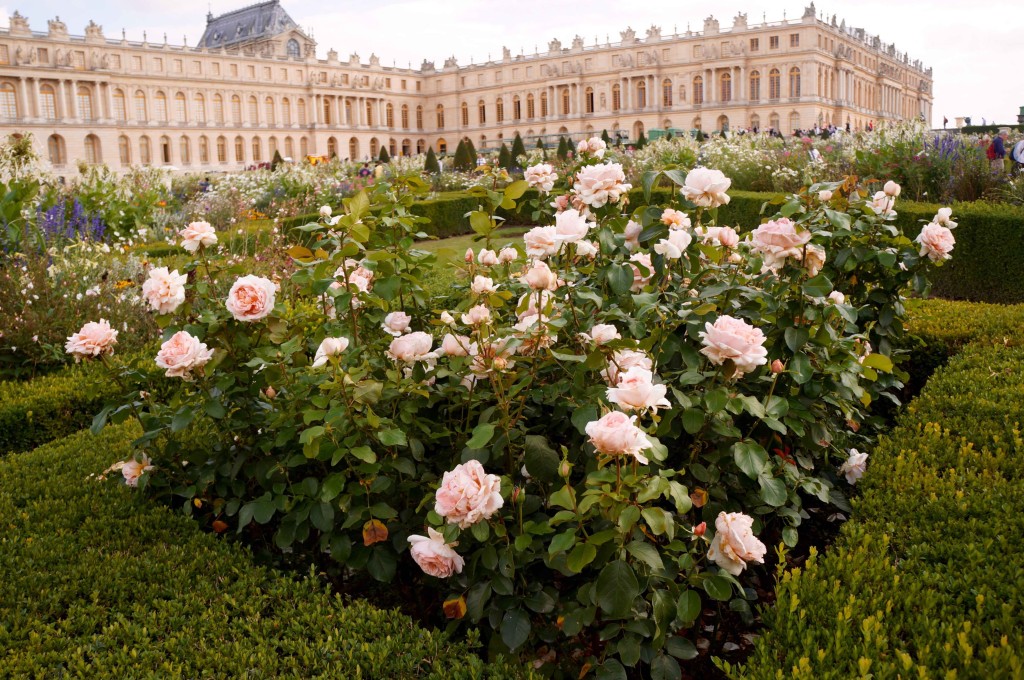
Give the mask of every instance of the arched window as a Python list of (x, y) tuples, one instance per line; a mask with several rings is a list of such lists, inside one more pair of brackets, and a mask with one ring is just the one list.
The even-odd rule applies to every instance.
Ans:
[(662, 105), (666, 107), (672, 106), (673, 102), (673, 85), (671, 79), (664, 79), (662, 83)]
[(512, 98), (512, 120), (522, 120), (523, 116), (523, 102), (519, 99), (519, 95), (514, 95)]
[(776, 131), (780, 131), (780, 116), (776, 113), (771, 113), (769, 119), (769, 124), (770, 128)]
[[(40, 89), (40, 99), (41, 113), (42, 117), (48, 120), (55, 120), (57, 117), (55, 92), (52, 86), (48, 85), (43, 85)], [(143, 111), (144, 109), (144, 98), (143, 100)]]
[(226, 139), (223, 135), (217, 137), (216, 145), (217, 161), (223, 164), (227, 162)]
[(447, 143), (445, 139), (442, 138), (437, 141), (438, 153), (444, 154), (447, 153)]
[(789, 72), (789, 96), (793, 98), (797, 98), (801, 96), (801, 73), (799, 67), (792, 67)]
[(402, 156), (410, 156), (412, 148), (411, 147), (411, 140), (407, 138), (402, 140)]
[(77, 107), (78, 117), (84, 120), (94, 120), (95, 116), (92, 93), (90, 89), (84, 86), (79, 86), (77, 93), (76, 103)]
[(298, 101), (297, 106), (298, 121), (299, 125), (307, 125), (307, 110), (306, 101), (300, 98)]
[(732, 76), (728, 73), (722, 73), (720, 80), (720, 98), (722, 102), (728, 102), (732, 100)]
[(416, 125), (418, 130), (424, 130), (424, 123), (423, 106), (417, 106), (416, 113)]
[(397, 156), (397, 151), (396, 140), (393, 138), (389, 138), (389, 156)]
[(265, 123), (271, 126), (276, 125), (275, 105), (274, 104), (273, 98), (269, 96), (265, 98), (264, 106), (265, 114)]
[(153, 162), (153, 151), (150, 147), (149, 142), (149, 137), (142, 135), (142, 139), (139, 140), (139, 162), (144, 165), (148, 165)]
[(584, 98), (585, 102), (585, 113), (594, 113), (595, 107), (594, 95), (594, 91), (592, 87), (587, 87), (585, 90), (585, 94)]
[(486, 105), (481, 99), (478, 103), (478, 116), (479, 124), (486, 124)]
[(167, 122), (169, 117), (168, 115), (167, 98), (163, 92), (157, 92), (155, 99), (155, 104), (154, 119), (159, 122)]
[(612, 86), (612, 111), (619, 111), (621, 108), (621, 87), (618, 83)]
[(5, 82), (0, 85), (0, 117), (10, 119), (14, 119), (18, 118), (17, 101), (14, 86), (10, 83)]
[(166, 136), (162, 136), (160, 139), (160, 148), (159, 146), (161, 162), (166, 165), (171, 163), (171, 143), (170, 138)]
[(199, 137), (199, 162), (204, 165), (209, 163), (209, 142), (207, 137), (204, 135)]
[(234, 142), (235, 152), (235, 156), (236, 162), (240, 163), (244, 162), (245, 157), (244, 154), (244, 139), (240, 136), (236, 136)]
[(292, 126), (292, 115), (290, 99), (286, 97), (282, 99), (281, 105), (282, 119), (283, 126)]
[(293, 137), (289, 136), (285, 138), (285, 157), (288, 159), (294, 159), (294, 146)]
[(502, 123), (504, 119), (504, 102), (502, 97), (496, 98), (495, 108), (496, 106), (496, 122)]
[(750, 120), (750, 128), (756, 131), (760, 131), (760, 117), (756, 114), (752, 114)]
[(563, 88), (561, 91), (561, 111), (562, 115), (568, 115), (570, 112), (570, 93), (568, 88)]
[(386, 122), (386, 126), (389, 128), (394, 128), (395, 124), (394, 119), (394, 106), (391, 102), (387, 103), (385, 108)]
[(175, 109), (176, 113), (175, 116), (177, 122), (186, 123), (188, 119), (187, 114), (187, 102), (186, 97), (183, 92), (178, 92), (175, 96)]
[(702, 130), (702, 123), (701, 118), (698, 116), (693, 119), (692, 125), (692, 129), (697, 130)]
[(274, 155), (278, 150), (278, 145), (276, 136), (271, 136), (268, 140), (268, 158), (273, 159)]
[(646, 83), (644, 79), (637, 82), (637, 106), (634, 108), (646, 108), (647, 104), (647, 100)]
[(327, 125), (331, 125), (331, 103), (330, 99), (325, 97), (322, 101), (323, 105), (323, 123)]
[(697, 76), (693, 79), (692, 90), (692, 100), (694, 105), (699, 105), (704, 103), (704, 86), (703, 79), (701, 76)]
[(350, 160), (354, 161), (358, 159), (359, 155), (359, 141), (356, 137), (352, 137), (349, 141), (349, 156)]
[(769, 99), (775, 100), (781, 98), (781, 75), (779, 69), (772, 69), (769, 73)]
[(401, 125), (403, 130), (408, 130), (410, 126), (409, 111), (409, 105), (403, 104), (401, 108)]
[(527, 95), (527, 119), (533, 119), (535, 115), (535, 99), (533, 93)]
[(121, 135), (118, 140), (119, 154), (119, 159), (122, 166), (128, 166), (131, 162), (131, 157), (130, 142), (127, 136)]
[(328, 138), (327, 143), (327, 152), (328, 158), (332, 159), (337, 156), (337, 142), (336, 138), (332, 136)]
[(259, 124), (259, 107), (257, 98), (251, 95), (248, 99), (248, 123), (254, 126)]
[(191, 147), (189, 138), (185, 136), (182, 136), (179, 141), (180, 163), (183, 165), (191, 165)]
[(194, 114), (193, 119), (195, 123), (206, 124), (206, 104), (204, 95), (200, 93), (196, 93), (194, 97)]
[(300, 58), (300, 46), (297, 40), (293, 38), (288, 41), (286, 45), (286, 53), (289, 58)]
[(240, 97), (237, 95), (233, 95), (231, 101), (232, 120), (233, 124), (237, 126), (242, 124), (242, 106)]
[(100, 145), (100, 141), (97, 136), (93, 134), (89, 134), (85, 138), (84, 142), (85, 160), (87, 164), (97, 164), (102, 162), (101, 150)]
[(749, 81), (749, 99), (752, 101), (760, 101), (760, 87), (761, 77), (759, 72), (755, 70), (750, 74)]
[(727, 116), (721, 115), (718, 119), (717, 123), (717, 127), (722, 133), (729, 131), (729, 120)]
[(214, 122), (218, 124), (224, 124), (224, 104), (223, 97), (219, 94), (215, 94), (213, 98), (213, 106)]
[(253, 137), (252, 142), (252, 159), (254, 163), (258, 163), (262, 161), (262, 147), (260, 138), (256, 137)]
[(445, 114), (443, 105), (439, 104), (436, 108), (436, 128), (439, 130), (443, 130), (445, 125)]
[(789, 120), (789, 132), (794, 132), (797, 130), (801, 129), (801, 122), (799, 113), (797, 111), (793, 111), (790, 115)]
[(426, 146), (424, 140), (420, 139), (421, 140), (417, 140), (416, 147), (416, 153), (419, 154), (425, 153)]
[(462, 102), (460, 107), (462, 123), (463, 128), (469, 126), (469, 111), (467, 102)]
[(117, 88), (113, 93), (112, 99), (113, 103), (113, 112), (115, 119), (122, 122), (127, 120), (127, 110), (125, 96), (123, 91)]
[(548, 95), (547, 91), (543, 91), (540, 96), (540, 102), (541, 110), (540, 114), (542, 118), (547, 118), (549, 110), (548, 103)]
[(309, 149), (308, 148), (308, 140), (305, 136), (300, 139), (300, 153), (301, 157), (305, 158), (308, 154)]

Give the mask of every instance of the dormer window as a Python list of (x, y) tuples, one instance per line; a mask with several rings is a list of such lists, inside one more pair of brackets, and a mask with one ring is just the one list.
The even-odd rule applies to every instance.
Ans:
[(287, 56), (291, 58), (300, 58), (300, 46), (297, 40), (293, 38), (288, 41), (286, 46)]

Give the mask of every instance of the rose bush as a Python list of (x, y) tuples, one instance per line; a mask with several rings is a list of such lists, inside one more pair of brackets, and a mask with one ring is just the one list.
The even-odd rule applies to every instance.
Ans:
[[(590, 663), (610, 677), (638, 664), (656, 668), (661, 677), (680, 677), (679, 660), (696, 656), (694, 641), (717, 600), (748, 619), (755, 594), (742, 579), (768, 556), (767, 545), (798, 543), (808, 501), (847, 509), (840, 475), (852, 476), (847, 451), (865, 443), (870, 405), (901, 387), (890, 354), (902, 327), (901, 293), (910, 286), (926, 291), (931, 248), (944, 247), (942, 238), (915, 245), (878, 211), (866, 191), (849, 181), (814, 185), (767, 210), (768, 225), (716, 225), (716, 206), (727, 202), (728, 179), (713, 172), (663, 173), (681, 189), (672, 205), (627, 205), (623, 174), (595, 143), (551, 189), (566, 200), (535, 199), (529, 208), (552, 222), (499, 251), (493, 241), (496, 207), (515, 208), (528, 183), (473, 190), (482, 206), (469, 217), (484, 249), (464, 258), (465, 285), (440, 298), (428, 299), (421, 286), (435, 257), (414, 247), (420, 220), (408, 208), (425, 187), (417, 178), (392, 178), (346, 200), (327, 217), (301, 228), (312, 236), (311, 247), (291, 247), (299, 271), (280, 283), (250, 275), (237, 265), (190, 278), (184, 303), (158, 318), (183, 374), (166, 401), (145, 397), (146, 384), (128, 385), (129, 402), (100, 413), (95, 426), (135, 411), (146, 432), (137, 442), (145, 470), (136, 483), (206, 519), (225, 522), (254, 541), (269, 540), (282, 552), (334, 562), (348, 578), (358, 574), (433, 593), (447, 613), (493, 633), (493, 647), (520, 653), (552, 645), (544, 660), (575, 671)], [(215, 266), (200, 258), (183, 269), (187, 274)], [(188, 428), (202, 434), (199, 448), (180, 435)], [(662, 172), (642, 178), (648, 193)]]

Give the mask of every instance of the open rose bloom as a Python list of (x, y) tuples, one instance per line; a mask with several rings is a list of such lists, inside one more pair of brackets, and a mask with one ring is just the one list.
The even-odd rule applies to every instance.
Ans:
[(194, 373), (200, 372), (202, 368), (213, 356), (213, 350), (209, 349), (206, 344), (186, 331), (179, 331), (163, 343), (155, 359), (156, 365), (165, 370), (165, 377), (178, 377), (188, 380), (192, 379)]
[(450, 523), (466, 528), (480, 521), (486, 520), (503, 507), (504, 502), (500, 493), (501, 481), (498, 476), (486, 473), (479, 461), (471, 460), (466, 463), (458, 465), (450, 471), (444, 473), (440, 487), (436, 493), (435, 512)]
[(738, 576), (750, 562), (762, 563), (768, 548), (752, 533), (753, 518), (742, 513), (731, 513), (721, 512), (715, 522), (716, 533), (708, 552), (708, 557), (721, 568), (734, 576)]
[(112, 329), (109, 323), (102, 318), (99, 322), (88, 322), (76, 333), (68, 337), (65, 347), (66, 352), (75, 357), (76, 361), (86, 358), (92, 358), (112, 354), (117, 341), (118, 331)]
[(177, 270), (169, 271), (167, 267), (153, 268), (142, 287), (142, 294), (152, 309), (161, 314), (173, 313), (186, 299), (185, 285), (187, 280), (187, 275), (179, 274)]
[(426, 574), (439, 578), (448, 578), (455, 574), (461, 573), (465, 563), (464, 559), (453, 549), (454, 544), (446, 544), (441, 533), (432, 528), (428, 528), (428, 536), (414, 535), (409, 536), (410, 553), (414, 561)]
[(766, 339), (763, 332), (741, 319), (723, 314), (714, 323), (706, 322), (705, 329), (700, 334), (705, 346), (700, 350), (712, 363), (719, 365), (730, 359), (734, 364), (738, 375), (748, 373), (767, 363), (767, 350), (764, 345)]
[(240, 278), (234, 283), (229, 293), (226, 304), (228, 310), (236, 320), (246, 322), (259, 320), (271, 314), (275, 305), (276, 285), (268, 279), (251, 275)]
[(182, 247), (189, 252), (193, 253), (202, 248), (208, 248), (216, 244), (218, 240), (215, 229), (207, 222), (201, 221), (191, 223), (179, 232), (179, 235), (182, 239)]

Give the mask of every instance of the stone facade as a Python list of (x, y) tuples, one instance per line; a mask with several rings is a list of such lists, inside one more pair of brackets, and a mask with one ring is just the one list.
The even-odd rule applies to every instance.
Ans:
[(876, 37), (816, 15), (813, 3), (799, 20), (751, 23), (740, 13), (726, 29), (710, 16), (701, 30), (666, 35), (654, 25), (639, 37), (631, 28), (621, 32), (619, 41), (587, 45), (578, 35), (567, 47), (553, 39), (544, 53), (514, 55), (504, 47), (501, 59), (461, 67), (453, 56), (440, 68), (425, 60), (419, 69), (384, 66), (375, 54), (365, 64), (356, 53), (343, 62), (332, 48), (323, 60), (316, 57), (316, 45), (273, 0), (207, 19), (207, 28), (198, 46), (110, 38), (92, 21), (81, 36), (70, 35), (60, 18), (49, 21), (47, 32), (32, 31), (26, 18), (15, 12), (6, 31), (0, 30), (0, 133), (32, 132), (40, 151), (60, 171), (73, 172), (77, 162), (104, 163), (118, 170), (140, 164), (172, 166), (189, 171), (233, 170), (270, 160), (275, 151), (297, 160), (311, 154), (358, 159), (375, 157), (384, 144), (392, 155), (420, 153), (432, 144), (440, 152), (466, 136), (480, 149), (494, 148), (520, 132), (529, 148), (540, 138), (552, 145), (562, 133), (577, 139), (604, 130), (627, 141), (653, 129), (712, 130), (760, 127), (785, 132), (832, 124), (859, 129), (888, 120), (932, 116), (932, 72)]

